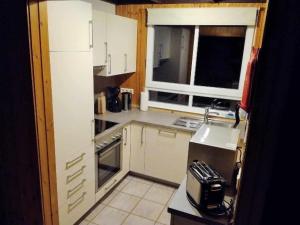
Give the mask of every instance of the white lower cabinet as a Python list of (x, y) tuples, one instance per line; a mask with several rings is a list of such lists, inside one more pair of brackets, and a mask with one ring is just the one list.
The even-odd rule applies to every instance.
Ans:
[(142, 124), (134, 123), (131, 126), (131, 147), (130, 166), (130, 171), (136, 172), (137, 173), (144, 174), (145, 170), (145, 155), (146, 137), (145, 132), (146, 126)]
[(130, 163), (131, 145), (131, 127), (132, 126), (128, 125), (127, 126), (123, 128), (123, 136), (122, 153), (122, 173), (125, 175), (129, 172), (130, 168)]
[(180, 184), (186, 173), (187, 168), (188, 150), (189, 142), (191, 138), (191, 132), (180, 131), (173, 129), (169, 129), (156, 126), (150, 126), (136, 123), (131, 125), (131, 147), (130, 170), (137, 173), (143, 174), (171, 182)]
[(157, 127), (148, 126), (146, 129), (146, 137), (145, 160), (145, 174), (154, 177), (175, 183), (181, 183), (186, 173), (187, 168), (188, 150), (189, 141), (191, 138), (191, 133), (182, 131)]

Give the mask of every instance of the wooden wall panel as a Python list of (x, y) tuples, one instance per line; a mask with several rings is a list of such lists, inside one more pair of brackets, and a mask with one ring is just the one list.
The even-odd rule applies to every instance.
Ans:
[(52, 92), (51, 87), (50, 64), (48, 38), (47, 15), (47, 6), (45, 1), (34, 0), (30, 0), (28, 7), (31, 51), (32, 82), (34, 87), (33, 98), (34, 96), (35, 120), (36, 128), (37, 132), (38, 150), (40, 177), (42, 198), (41, 201), (43, 208), (44, 225), (58, 225), (58, 209), (57, 202), (56, 179), (55, 153), (54, 140), (53, 114), (52, 111)]
[(267, 3), (190, 3), (186, 4), (147, 4), (117, 5), (116, 10), (116, 14), (119, 15), (136, 19), (138, 20), (137, 55), (137, 68), (136, 72), (132, 74), (123, 82), (121, 86), (124, 87), (132, 88), (136, 91), (133, 97), (133, 105), (139, 105), (140, 96), (140, 92), (144, 90), (145, 84), (145, 74), (147, 47), (147, 38), (146, 15), (146, 8), (186, 8), (209, 7), (256, 7), (260, 8), (260, 10), (256, 32), (256, 36), (254, 42), (254, 47), (260, 47), (262, 43), (263, 33), (264, 27), (267, 8)]

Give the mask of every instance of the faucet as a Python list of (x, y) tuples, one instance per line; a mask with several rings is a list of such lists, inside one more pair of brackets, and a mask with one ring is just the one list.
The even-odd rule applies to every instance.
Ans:
[(204, 123), (207, 124), (208, 124), (209, 116), (211, 114), (219, 115), (219, 113), (217, 112), (211, 112), (209, 111), (210, 107), (206, 107), (205, 110), (204, 119)]

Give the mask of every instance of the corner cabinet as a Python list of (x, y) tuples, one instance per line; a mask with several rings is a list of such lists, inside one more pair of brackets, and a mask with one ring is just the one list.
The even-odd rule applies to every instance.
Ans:
[(74, 223), (95, 204), (95, 184), (94, 135), (93, 70), (93, 59), (91, 45), (91, 31), (92, 9), (91, 4), (79, 1), (47, 1), (48, 15), (48, 24), (50, 65), (52, 92), (55, 147), (58, 203), (59, 225), (70, 225)]
[(157, 126), (151, 126), (137, 123), (131, 125), (131, 151), (130, 170), (137, 173), (179, 184), (186, 174), (188, 155), (188, 148), (192, 133), (173, 129), (169, 129)]
[(120, 74), (131, 73), (136, 71), (137, 31), (137, 21), (133, 19), (105, 13), (95, 10), (93, 12), (93, 38), (94, 42), (93, 51), (94, 60), (93, 66), (98, 67), (103, 67), (97, 75), (106, 76), (111, 76)]
[(149, 176), (155, 177), (160, 179), (175, 183), (180, 184), (186, 174), (187, 166), (188, 154), (188, 150), (189, 142), (191, 138), (191, 134), (192, 133), (188, 132), (160, 127), (148, 126), (146, 130), (146, 135), (145, 162), (145, 174)]

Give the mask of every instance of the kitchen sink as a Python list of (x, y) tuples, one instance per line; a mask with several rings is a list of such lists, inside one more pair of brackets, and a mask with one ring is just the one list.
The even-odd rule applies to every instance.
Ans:
[(181, 126), (189, 128), (196, 129), (200, 127), (203, 123), (203, 119), (201, 118), (193, 118), (185, 117), (181, 117), (177, 119), (174, 123), (174, 125)]

